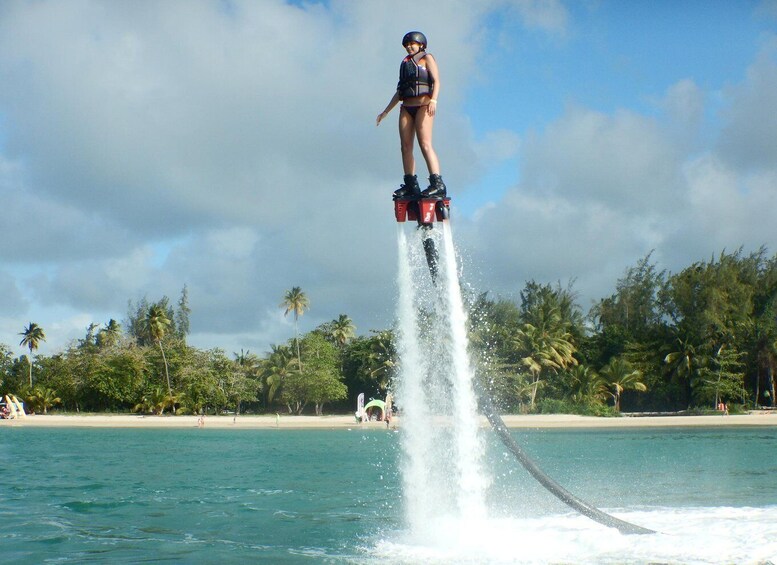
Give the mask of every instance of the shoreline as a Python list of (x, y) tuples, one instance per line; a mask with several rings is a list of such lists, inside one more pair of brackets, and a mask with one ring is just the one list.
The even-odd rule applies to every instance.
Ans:
[[(662, 416), (639, 416), (603, 417), (568, 415), (502, 415), (506, 427), (514, 429), (566, 429), (609, 428), (613, 429), (667, 427), (762, 427), (777, 426), (777, 412), (752, 412), (740, 415)], [(157, 416), (126, 414), (95, 414), (67, 415), (51, 414), (47, 415), (29, 415), (21, 419), (0, 420), (0, 428), (22, 427), (71, 428), (142, 428), (155, 429), (199, 428), (199, 416)], [(244, 415), (238, 416), (226, 415), (222, 416), (205, 416), (202, 428), (217, 429), (386, 429), (386, 422), (376, 421), (357, 424), (353, 415), (316, 416), (276, 415)], [(401, 417), (395, 417), (391, 422), (391, 429), (401, 428)], [(446, 425), (446, 418), (441, 417), (434, 419), (438, 425)], [(481, 416), (481, 427), (488, 427), (487, 419)]]

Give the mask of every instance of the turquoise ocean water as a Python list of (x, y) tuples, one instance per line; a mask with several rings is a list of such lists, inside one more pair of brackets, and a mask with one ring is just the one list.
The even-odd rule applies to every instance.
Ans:
[(625, 536), (573, 513), (547, 493), (512, 460), (488, 431), (488, 519), (474, 523), (465, 516), (450, 519), (438, 536), (422, 540), (406, 530), (401, 487), (400, 432), (384, 430), (57, 429), (0, 427), (0, 563), (17, 563), (655, 563), (777, 563), (777, 428), (735, 428), (608, 430), (515, 430), (513, 434), (544, 470), (572, 492), (619, 517), (659, 531), (650, 536)]

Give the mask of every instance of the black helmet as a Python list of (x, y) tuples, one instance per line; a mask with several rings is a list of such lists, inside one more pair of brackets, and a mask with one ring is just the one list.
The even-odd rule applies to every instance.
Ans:
[(411, 42), (415, 42), (421, 44), (422, 48), (426, 49), (427, 45), (427, 41), (426, 37), (422, 32), (416, 31), (412, 31), (405, 34), (402, 41), (402, 45), (405, 46)]

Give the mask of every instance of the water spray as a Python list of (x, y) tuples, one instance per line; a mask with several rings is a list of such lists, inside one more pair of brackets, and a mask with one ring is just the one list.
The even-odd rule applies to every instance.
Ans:
[[(422, 261), (415, 250), (421, 247), (408, 241), (400, 224), (398, 228), (399, 269), (398, 348), (400, 367), (397, 397), (403, 409), (403, 478), (411, 530), (421, 531), (436, 517), (456, 506), (461, 517), (477, 520), (485, 516), (486, 474), (482, 470), (484, 450), (479, 431), (478, 405), (502, 442), (524, 468), (545, 488), (560, 500), (584, 516), (626, 534), (647, 534), (653, 531), (611, 516), (572, 494), (543, 472), (514, 439), (494, 407), (488, 394), (476, 381), (468, 355), (467, 320), (462, 298), (452, 235), (449, 224), (449, 199), (412, 201), (395, 200), (395, 214), (398, 222), (417, 220), (419, 224), (418, 237), (422, 246), (432, 285), (424, 285), (417, 275)], [(419, 320), (421, 309), (419, 305), (433, 306), (435, 312), (430, 327), (432, 342), (424, 345)], [(431, 425), (438, 417), (432, 405), (445, 408), (448, 417), (441, 426)], [(435, 218), (442, 229), (432, 230)]]

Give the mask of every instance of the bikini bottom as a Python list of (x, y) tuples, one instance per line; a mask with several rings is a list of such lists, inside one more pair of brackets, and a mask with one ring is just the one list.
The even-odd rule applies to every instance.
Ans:
[(402, 105), (402, 109), (403, 109), (415, 120), (417, 114), (420, 109), (426, 109), (426, 106), (410, 106)]

